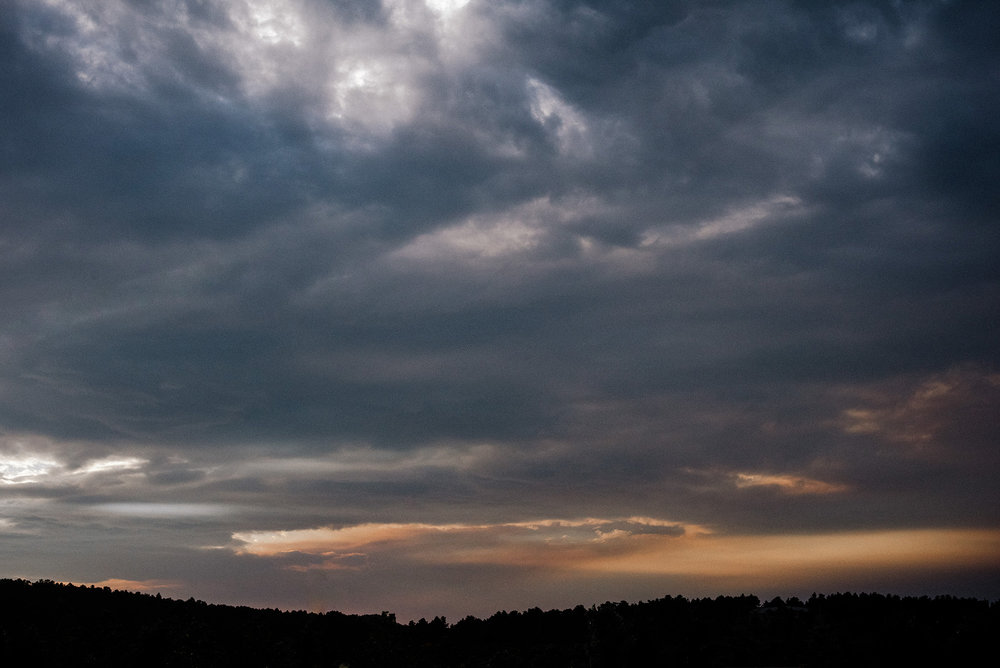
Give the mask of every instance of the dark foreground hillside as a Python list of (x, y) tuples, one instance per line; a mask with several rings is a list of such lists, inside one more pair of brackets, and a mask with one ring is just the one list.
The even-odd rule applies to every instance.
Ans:
[(1000, 603), (950, 597), (903, 598), (876, 594), (813, 595), (808, 601), (778, 599), (762, 604), (754, 595), (691, 600), (674, 596), (633, 604), (622, 602), (557, 611), (500, 612), (485, 620), (470, 617), (449, 626), (443, 618), (399, 625), (392, 614), (370, 615), (319, 614), (212, 605), (192, 599), (182, 601), (141, 594), (59, 584), (47, 581), (0, 580), (0, 665), (63, 666), (258, 666), (443, 667), (530, 666), (563, 667), (639, 666), (789, 666), (894, 665), (909, 666), (974, 665), (991, 655), (1000, 631)]

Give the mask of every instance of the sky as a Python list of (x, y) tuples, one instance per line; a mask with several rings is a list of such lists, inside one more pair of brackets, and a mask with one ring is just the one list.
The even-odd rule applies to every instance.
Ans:
[(841, 591), (1000, 597), (1000, 4), (938, 0), (886, 2), (461, 0), (0, 0), (0, 576), (104, 585), (219, 603), (350, 613), (393, 611), (401, 620), (652, 598), (752, 593), (764, 598)]

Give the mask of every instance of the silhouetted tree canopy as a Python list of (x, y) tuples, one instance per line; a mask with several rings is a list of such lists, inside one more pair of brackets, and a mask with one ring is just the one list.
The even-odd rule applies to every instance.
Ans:
[(764, 603), (752, 595), (696, 599), (669, 596), (639, 603), (617, 602), (563, 610), (500, 611), (486, 619), (468, 617), (450, 625), (444, 617), (399, 624), (393, 614), (348, 615), (333, 611), (323, 614), (207, 604), (192, 598), (183, 601), (143, 594), (39, 581), (0, 579), (0, 662), (10, 665), (55, 666), (348, 666), (352, 668), (406, 666), (481, 667), (522, 666), (570, 667), (633, 666), (859, 666), (890, 665), (927, 666), (972, 664), (992, 648), (992, 640), (1000, 636), (1000, 602), (954, 597), (903, 597), (871, 593), (814, 594), (806, 601), (776, 598)]

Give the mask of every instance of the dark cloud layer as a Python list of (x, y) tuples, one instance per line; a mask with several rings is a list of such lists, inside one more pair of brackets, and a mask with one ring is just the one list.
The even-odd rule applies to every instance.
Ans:
[[(591, 517), (643, 541), (625, 517), (665, 518), (727, 535), (997, 528), (1000, 270), (997, 196), (1000, 95), (997, 9), (977, 2), (751, 3), (400, 0), (99, 3), (5, 1), (0, 12), (0, 496), (3, 571), (42, 577), (176, 581), (195, 589), (237, 562), (272, 575), (274, 585), (246, 598), (294, 605), (295, 574), (233, 553), (233, 533), (374, 525), (484, 525)], [(345, 555), (336, 582), (356, 597), (322, 605), (392, 607), (392, 597), (372, 582), (395, 569)], [(432, 583), (459, 569), (488, 596), (495, 582), (465, 562), (438, 563), (438, 546), (414, 546)], [(634, 574), (568, 590), (565, 601), (647, 581)], [(967, 586), (998, 597), (998, 574), (979, 570)], [(399, 605), (418, 612), (445, 595), (416, 592)], [(188, 572), (169, 565), (179, 544), (196, 555)], [(148, 551), (149, 562), (105, 559), (113, 550)], [(227, 576), (216, 595), (232, 599), (236, 581)], [(34, 564), (29, 545), (45, 546), (47, 562)], [(555, 591), (541, 577), (523, 591)], [(665, 583), (694, 582), (661, 572)]]

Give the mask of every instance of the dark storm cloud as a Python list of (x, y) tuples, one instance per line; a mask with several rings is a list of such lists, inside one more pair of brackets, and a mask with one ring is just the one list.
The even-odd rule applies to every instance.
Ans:
[[(138, 278), (144, 296), (167, 290), (179, 255), (154, 250), (165, 238), (257, 236), (203, 250), (219, 258), (176, 300), (180, 312), (127, 314), (77, 326), (47, 351), (51, 366), (63, 365), (115, 397), (132, 385), (139, 415), (190, 423), (164, 369), (186, 372), (209, 397), (185, 394), (194, 407), (216, 405), (207, 422), (229, 421), (220, 401), (237, 384), (231, 403), (245, 407), (271, 385), (287, 399), (269, 397), (263, 422), (316, 422), (320, 433), (340, 422), (356, 438), (372, 427), (364, 406), (393, 406), (412, 391), (433, 406), (426, 422), (433, 431), (467, 416), (490, 432), (489, 405), (498, 406), (495, 430), (519, 412), (527, 420), (542, 396), (516, 397), (538, 381), (529, 374), (491, 389), (474, 377), (447, 379), (456, 387), (455, 410), (448, 410), (448, 385), (435, 373), (438, 397), (421, 385), (349, 382), (288, 368), (291, 341), (305, 359), (320, 351), (388, 350), (391, 357), (509, 342), (515, 355), (526, 345), (554, 348), (546, 376), (596, 366), (594, 380), (623, 377), (640, 392), (679, 374), (672, 354), (703, 356), (710, 370), (727, 334), (751, 349), (743, 371), (753, 374), (773, 356), (786, 360), (792, 374), (841, 366), (849, 350), (866, 367), (899, 343), (859, 340), (857, 330), (898, 331), (874, 312), (888, 286), (909, 297), (909, 283), (925, 275), (919, 254), (940, 264), (940, 243), (952, 243), (971, 267), (949, 266), (952, 291), (989, 278), (988, 252), (941, 220), (912, 222), (929, 228), (922, 239), (902, 239), (885, 214), (922, 216), (911, 193), (914, 153), (942, 151), (940, 137), (913, 138), (910, 128), (894, 129), (895, 106), (925, 79), (895, 80), (908, 31), (927, 30), (928, 17), (906, 17), (885, 8), (809, 11), (764, 4), (741, 11), (677, 6), (654, 14), (581, 4), (475, 8), (498, 13), (506, 58), (540, 81), (542, 95), (560, 96), (594, 126), (618, 126), (619, 138), (596, 137), (593, 156), (558, 156), (558, 133), (571, 119), (560, 116), (540, 125), (531, 114), (532, 88), (475, 60), (457, 79), (432, 76), (427, 84), (442, 87), (424, 104), (440, 115), (419, 116), (356, 156), (336, 146), (337, 130), (307, 127), (309, 78), (281, 85), (279, 97), (252, 104), (225, 56), (198, 46), (161, 8), (129, 15), (129, 22), (162, 56), (139, 70), (143, 87), (101, 96), (70, 76), (67, 63), (24, 48), (55, 17), (24, 14), (15, 50), (12, 88), (40, 90), (15, 97), (12, 172), (25, 180), (32, 167), (46, 176), (15, 196), (48, 209), (13, 219), (39, 235), (39, 217), (62, 221), (54, 233), (76, 230), (84, 247), (121, 234), (164, 271)], [(296, 308), (296, 296), (328, 272), (351, 275), (353, 248), (364, 258), (425, 230), (449, 224), (483, 205), (492, 210), (569, 188), (596, 194), (617, 207), (607, 215), (576, 212), (563, 230), (544, 228), (538, 251), (571, 263), (546, 272), (522, 303), (499, 309), (455, 288), (423, 296), (431, 311), (382, 313), (380, 305), (410, 291), (407, 275), (367, 273), (347, 309), (328, 302)], [(794, 193), (811, 217), (699, 244), (680, 271), (666, 266), (647, 276), (595, 282), (588, 262), (573, 262), (579, 237), (610, 247), (636, 247), (654, 215), (676, 226), (690, 225), (777, 192)], [(122, 291), (124, 257), (81, 258), (78, 249), (38, 248), (28, 262), (48, 265), (39, 282), (90, 273), (97, 302)], [(712, 263), (721, 261), (751, 279), (760, 270), (777, 274), (772, 285), (738, 290), (718, 279)], [(797, 270), (815, 283), (806, 296), (779, 308), (782, 275)], [(337, 221), (317, 230), (317, 216), (346, 217), (351, 210), (372, 211), (344, 231)], [(523, 153), (501, 159), (488, 153), (499, 132)], [(946, 31), (938, 45), (943, 63), (963, 58)], [(933, 202), (947, 214), (965, 201), (959, 188)], [(846, 328), (853, 331), (824, 354), (815, 339)], [(768, 343), (774, 332), (794, 332), (795, 341), (777, 352)], [(474, 111), (459, 101), (470, 91), (449, 89), (456, 82), (483, 99)], [(454, 367), (482, 373), (483, 363), (472, 353)], [(579, 340), (607, 318), (614, 323), (584, 346)], [(985, 313), (956, 315), (970, 332)], [(932, 345), (916, 340), (911, 357), (924, 357)], [(618, 309), (619, 294), (632, 296), (631, 314)], [(223, 30), (231, 24), (219, 14), (208, 25)], [(855, 312), (832, 309), (830, 302), (849, 301)], [(990, 341), (966, 343), (980, 356)], [(638, 149), (614, 161), (614, 147)], [(283, 226), (272, 234), (252, 231), (267, 224)], [(607, 346), (632, 341), (631, 354)], [(649, 335), (670, 328), (660, 346)], [(947, 90), (924, 95), (943, 104)], [(205, 20), (190, 12), (189, 29)], [(330, 424), (311, 414), (329, 411)], [(785, 136), (775, 124), (792, 124)], [(891, 320), (910, 320), (905, 310)]]
[[(230, 550), (233, 532), (422, 523), (501, 526), (534, 518), (598, 517), (602, 531), (646, 535), (626, 523), (637, 515), (705, 526), (723, 534), (995, 526), (998, 286), (997, 165), (1000, 58), (993, 43), (999, 16), (988, 3), (710, 3), (357, 1), (80, 3), (5, 2), (0, 27), (0, 445), (7, 528), (22, 535), (119, 536), (126, 545), (142, 522), (155, 515), (158, 573), (95, 573), (85, 578), (184, 579), (169, 563), (171, 523), (191, 531), (189, 544)], [(216, 574), (226, 562), (215, 552), (199, 561)]]

